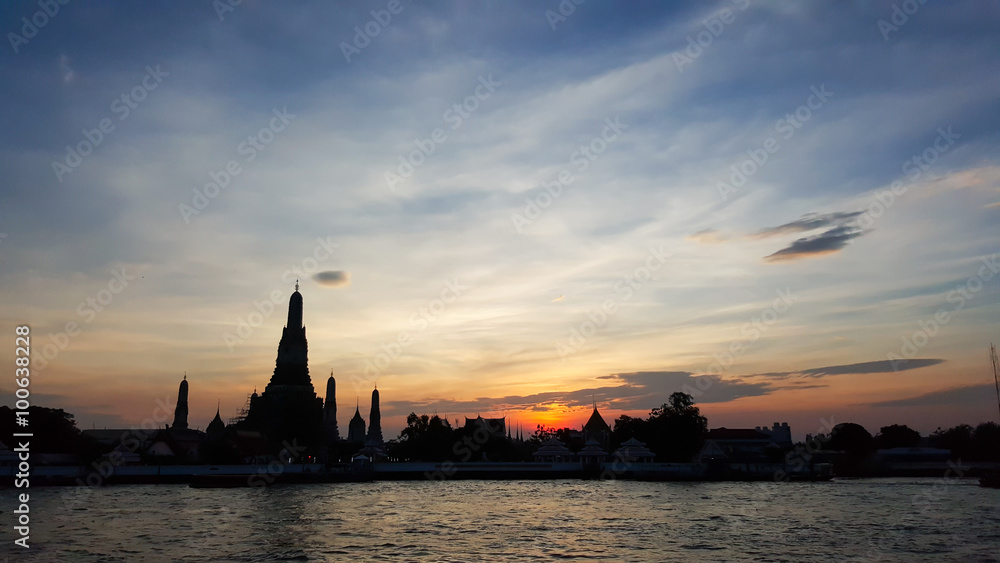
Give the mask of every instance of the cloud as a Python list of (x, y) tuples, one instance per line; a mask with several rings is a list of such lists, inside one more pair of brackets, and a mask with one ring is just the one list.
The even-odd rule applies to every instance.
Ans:
[(350, 277), (348, 273), (344, 271), (324, 271), (316, 273), (316, 274), (311, 278), (319, 284), (328, 287), (340, 287), (348, 285), (350, 282)]
[(833, 226), (844, 227), (852, 219), (863, 213), (860, 211), (853, 212), (837, 212), (822, 214), (811, 213), (803, 215), (800, 219), (775, 227), (765, 228), (751, 236), (757, 238), (762, 238), (789, 233), (805, 232), (822, 228)]
[(559, 302), (564, 300), (565, 299), (565, 295), (560, 295), (560, 296), (552, 300), (552, 302)]
[(724, 379), (682, 371), (662, 371), (658, 372), (637, 372), (612, 374), (596, 378), (611, 384), (592, 388), (499, 397), (484, 397), (469, 401), (436, 400), (420, 401), (398, 401), (386, 403), (382, 413), (406, 415), (410, 412), (425, 413), (493, 413), (515, 410), (547, 411), (554, 405), (569, 408), (587, 406), (594, 399), (617, 410), (640, 410), (647, 411), (666, 402), (671, 393), (682, 390), (686, 387), (700, 390), (701, 394), (695, 397), (696, 403), (723, 403), (746, 397), (766, 395), (775, 390), (770, 383), (762, 382), (749, 383), (733, 379)]
[(730, 236), (722, 234), (719, 230), (707, 228), (686, 237), (686, 240), (697, 242), (704, 244), (716, 244), (724, 242), (728, 240)]
[(872, 403), (865, 406), (880, 407), (936, 406), (966, 406), (982, 403), (988, 399), (993, 400), (994, 387), (991, 383), (944, 389), (909, 398)]
[(844, 226), (839, 226), (817, 235), (798, 239), (787, 247), (765, 257), (764, 260), (768, 262), (788, 261), (813, 256), (817, 256), (837, 252), (842, 249), (852, 240), (864, 234), (859, 228)]
[(819, 367), (796, 371), (753, 374), (744, 377), (762, 377), (774, 379), (786, 379), (795, 375), (815, 377), (823, 377), (833, 375), (890, 373), (918, 369), (944, 363), (944, 359), (911, 359), (895, 362), (888, 360), (871, 361), (849, 364)]

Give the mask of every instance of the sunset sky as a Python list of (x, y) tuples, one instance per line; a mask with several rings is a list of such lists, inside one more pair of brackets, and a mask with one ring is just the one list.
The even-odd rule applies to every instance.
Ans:
[[(747, 427), (788, 420), (797, 439), (831, 420), (860, 422), (874, 434), (882, 424), (904, 423), (919, 430), (998, 419), (987, 346), (1000, 340), (1000, 33), (1000, 5), (980, 2), (712, 2), (558, 3), (368, 1), (283, 4), (219, 2), (70, 3), (50, 17), (32, 2), (2, 9), (0, 58), (0, 326), (9, 339), (0, 349), (3, 364), (13, 364), (15, 325), (31, 325), (33, 402), (74, 412), (81, 428), (136, 426), (174, 403), (184, 373), (190, 382), (190, 424), (205, 428), (219, 404), (226, 419), (269, 381), (291, 291), (300, 279), (313, 382), (322, 397), (330, 370), (337, 377), (340, 426), (345, 429), (357, 397), (367, 420), (371, 389), (378, 383), (386, 438), (397, 436), (407, 413), (506, 416), (525, 425), (582, 425), (594, 399), (609, 423), (620, 414), (645, 415), (675, 391), (693, 389), (710, 426)], [(3, 379), (0, 404), (13, 404), (13, 378)]]

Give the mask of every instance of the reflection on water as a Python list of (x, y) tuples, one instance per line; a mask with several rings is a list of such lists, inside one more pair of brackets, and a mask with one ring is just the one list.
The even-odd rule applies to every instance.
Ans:
[[(417, 561), (520, 560), (577, 558), (640, 561), (838, 561), (843, 559), (901, 561), (1000, 561), (1000, 490), (980, 489), (973, 480), (873, 479), (807, 483), (645, 483), (618, 481), (534, 481), (392, 482), (282, 486), (264, 489), (193, 489), (179, 485), (41, 489), (32, 492), (31, 559), (49, 561), (137, 561), (410, 560)], [(6, 521), (3, 527), (4, 552), (21, 556), (23, 550), (12, 551), (13, 531)], [(10, 520), (12, 497), (5, 493), (0, 517)]]

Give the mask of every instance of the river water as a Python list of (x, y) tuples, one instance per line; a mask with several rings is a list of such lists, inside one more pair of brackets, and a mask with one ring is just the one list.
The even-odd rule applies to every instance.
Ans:
[(28, 551), (14, 545), (12, 489), (1, 490), (2, 553), (14, 560), (61, 561), (450, 561), (568, 559), (626, 561), (1000, 561), (1000, 490), (981, 488), (971, 479), (864, 479), (811, 483), (648, 483), (624, 481), (511, 481), (389, 482), (276, 486), (270, 488), (194, 489), (181, 485), (43, 488), (30, 491), (31, 530)]

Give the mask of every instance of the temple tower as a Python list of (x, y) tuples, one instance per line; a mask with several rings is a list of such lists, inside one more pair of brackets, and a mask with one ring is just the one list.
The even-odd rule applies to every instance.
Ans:
[(317, 397), (309, 376), (308, 363), (308, 348), (303, 320), (303, 300), (296, 282), (295, 290), (290, 297), (287, 320), (279, 342), (274, 370), (270, 381), (261, 395), (251, 398), (250, 408), (244, 424), (247, 428), (261, 431), (274, 444), (297, 439), (306, 444), (315, 444), (320, 440), (323, 428), (323, 399)]
[(336, 383), (331, 369), (331, 374), (327, 382), (326, 395), (324, 404), (323, 419), (324, 432), (328, 440), (332, 441), (336, 441), (340, 440), (337, 419), (336, 390)]
[(369, 420), (368, 441), (374, 443), (379, 444), (383, 443), (383, 439), (380, 421), (379, 393), (376, 386), (372, 393), (370, 416)]
[(348, 441), (355, 443), (363, 443), (365, 440), (365, 420), (361, 417), (358, 404), (355, 414), (349, 422), (349, 428)]
[(179, 387), (177, 403), (175, 409), (172, 428), (179, 429), (188, 429), (188, 424), (187, 420), (188, 414), (188, 384), (185, 373), (184, 377)]
[(295, 292), (290, 296), (287, 322), (282, 332), (282, 336), (279, 342), (275, 368), (268, 387), (279, 385), (307, 386), (312, 387), (308, 369), (308, 347), (306, 337), (306, 330), (303, 324), (303, 301), (302, 296), (299, 292), (297, 282)]

